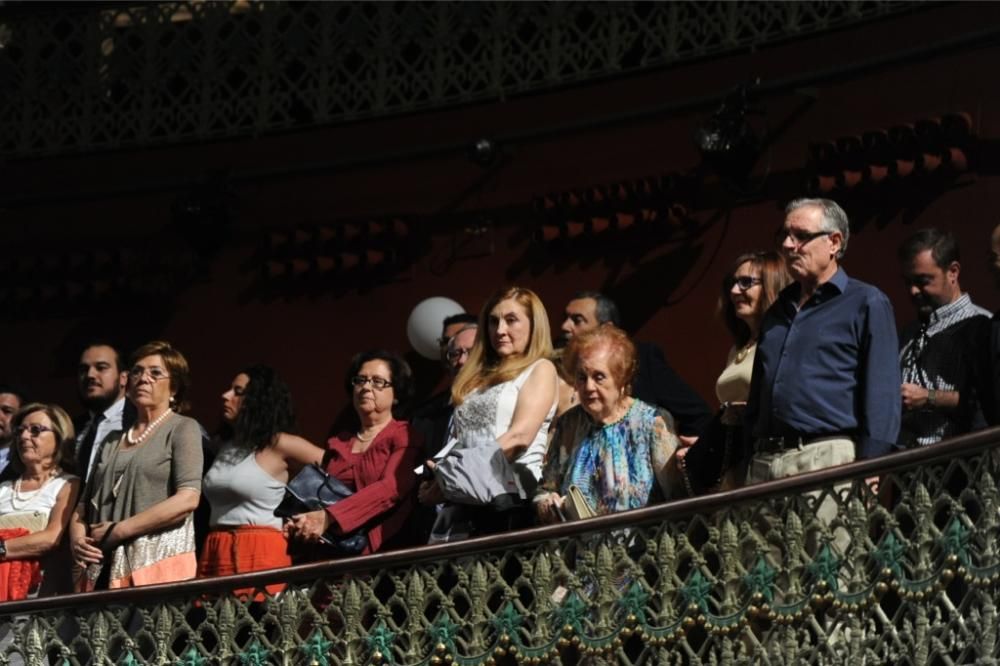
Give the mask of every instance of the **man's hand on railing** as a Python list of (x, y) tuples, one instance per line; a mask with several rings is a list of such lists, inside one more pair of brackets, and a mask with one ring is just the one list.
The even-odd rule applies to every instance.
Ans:
[(85, 534), (75, 539), (71, 542), (71, 548), (74, 561), (83, 566), (100, 563), (103, 559), (103, 553), (97, 546), (96, 540), (92, 537)]
[(425, 505), (434, 506), (442, 503), (446, 500), (436, 480), (428, 479), (421, 481), (418, 490), (418, 499), (421, 504)]

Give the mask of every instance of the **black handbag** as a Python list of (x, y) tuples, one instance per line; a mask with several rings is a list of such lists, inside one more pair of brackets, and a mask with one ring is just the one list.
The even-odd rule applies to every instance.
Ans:
[[(274, 511), (274, 515), (281, 518), (289, 518), (295, 515), (323, 509), (354, 494), (352, 490), (336, 478), (331, 476), (316, 463), (305, 467), (286, 485), (284, 498)], [(328, 532), (321, 537), (321, 541), (331, 547), (336, 554), (349, 555), (359, 554), (369, 545), (366, 530), (362, 528), (349, 535), (335, 535)]]
[(695, 444), (688, 448), (680, 464), (680, 468), (687, 491), (690, 495), (695, 496), (717, 491), (724, 475), (731, 469), (740, 465), (743, 460), (743, 436), (742, 425), (727, 425), (722, 422), (723, 410), (719, 410), (704, 427)]

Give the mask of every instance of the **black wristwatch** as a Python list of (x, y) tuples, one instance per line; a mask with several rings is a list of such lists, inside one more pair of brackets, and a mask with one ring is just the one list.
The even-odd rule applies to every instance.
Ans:
[(7, 553), (7, 549), (5, 541), (2, 539), (0, 539), (0, 560), (6, 559)]

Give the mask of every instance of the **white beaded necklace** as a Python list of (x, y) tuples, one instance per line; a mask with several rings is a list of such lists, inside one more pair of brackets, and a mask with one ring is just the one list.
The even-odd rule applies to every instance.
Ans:
[(11, 497), (11, 505), (14, 510), (20, 510), (26, 507), (35, 496), (55, 477), (55, 473), (50, 473), (48, 477), (41, 482), (38, 488), (32, 491), (26, 491), (27, 495), (22, 495), (22, 483), (23, 477), (18, 477), (14, 484), (13, 493)]
[(165, 412), (147, 425), (141, 436), (133, 437), (133, 433), (135, 426), (130, 427), (126, 434), (126, 437), (129, 444), (136, 445), (144, 441), (157, 426), (168, 416), (173, 412), (169, 407)]

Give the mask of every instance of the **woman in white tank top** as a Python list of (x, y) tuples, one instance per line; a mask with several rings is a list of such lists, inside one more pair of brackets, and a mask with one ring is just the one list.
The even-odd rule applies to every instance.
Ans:
[(54, 550), (61, 541), (71, 518), (81, 484), (77, 477), (64, 471), (62, 461), (72, 464), (75, 444), (74, 431), (71, 420), (64, 410), (58, 406), (34, 403), (25, 406), (14, 417), (11, 427), (15, 436), (11, 448), (11, 464), (19, 473), (17, 479), (0, 483), (0, 567), (8, 569), (3, 579), (7, 581), (6, 587), (0, 589), (0, 601), (24, 598), (37, 587), (41, 580), (41, 558)]
[[(447, 541), (527, 526), (531, 520), (529, 502), (541, 473), (549, 427), (555, 411), (557, 396), (557, 373), (549, 358), (552, 354), (548, 316), (539, 297), (528, 289), (513, 287), (498, 291), (486, 303), (480, 313), (478, 335), (468, 360), (453, 383), (452, 400), (456, 406), (449, 445), (442, 450), (437, 461), (427, 461), (433, 476), (420, 485), (419, 497), (425, 505), (447, 500), (447, 505), (440, 513), (430, 541)], [(462, 483), (461, 479), (471, 479), (475, 483)]]
[[(305, 465), (322, 462), (323, 450), (300, 437), (288, 433), (294, 424), (291, 396), (287, 387), (270, 367), (255, 365), (239, 373), (223, 396), (223, 416), (222, 442), (212, 466), (204, 477), (203, 491), (211, 506), (210, 529), (199, 564), (199, 577), (220, 576), (290, 566), (287, 540), (282, 534), (282, 520), (274, 516), (274, 510), (283, 499), (286, 482)], [(283, 585), (267, 586), (272, 595), (282, 589)], [(252, 590), (236, 590), (236, 595), (251, 594)]]

